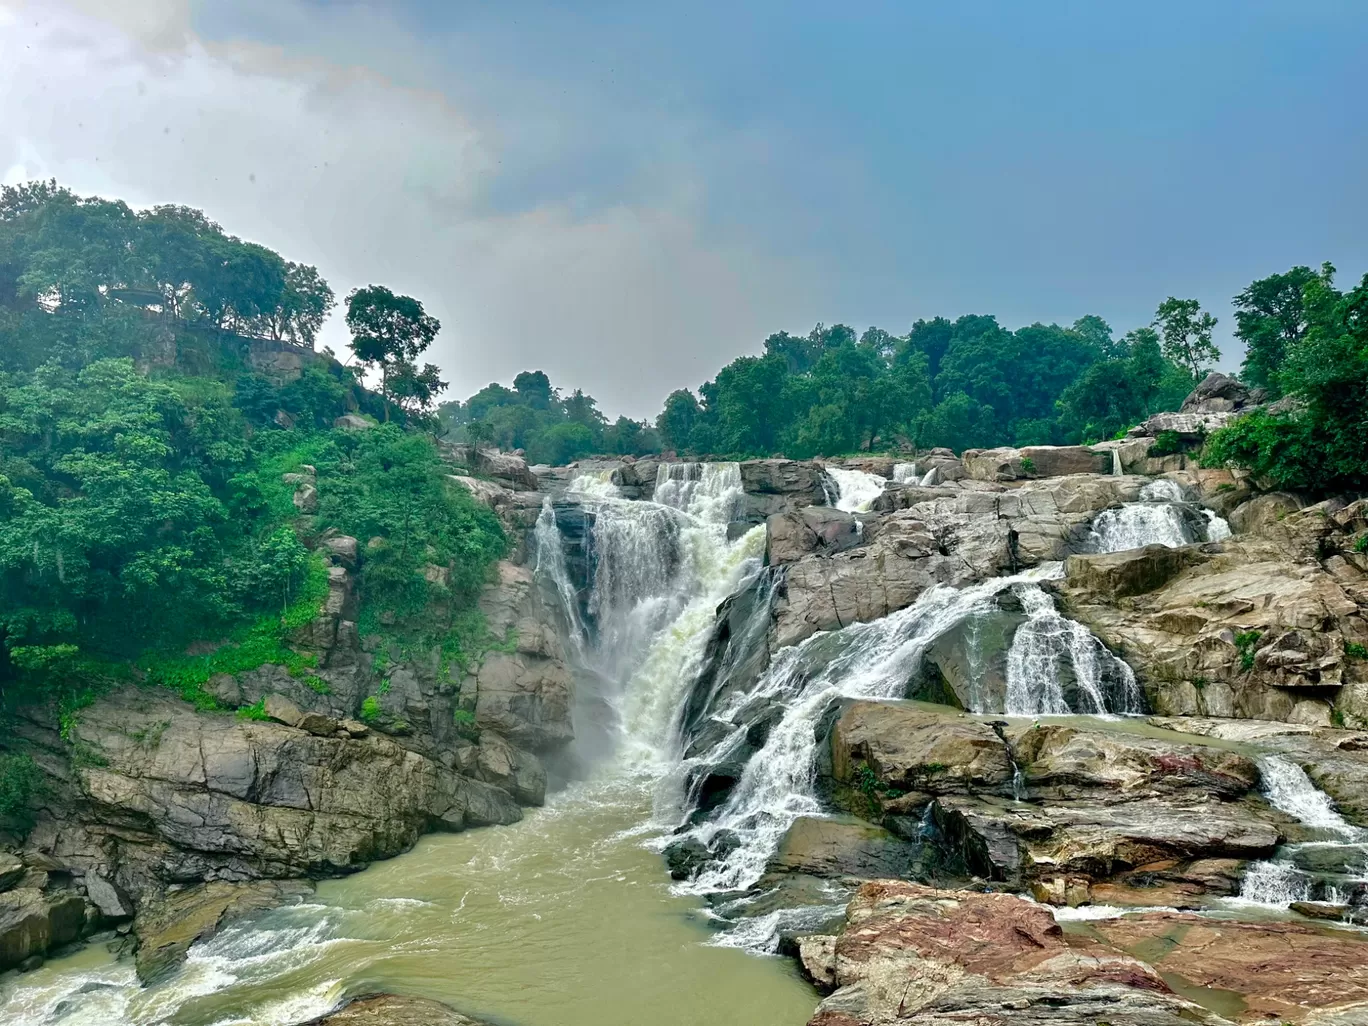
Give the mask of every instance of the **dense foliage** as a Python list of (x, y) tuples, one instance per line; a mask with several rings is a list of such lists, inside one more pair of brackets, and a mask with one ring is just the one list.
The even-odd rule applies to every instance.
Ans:
[(591, 454), (642, 455), (660, 450), (659, 437), (647, 424), (621, 416), (613, 424), (598, 410), (596, 401), (579, 390), (563, 398), (543, 371), (518, 373), (511, 389), (493, 382), (464, 402), (444, 402), (438, 409), (439, 422), (451, 437), (481, 444), (492, 444), (507, 450), (524, 449), (530, 462), (561, 465)]
[(1261, 411), (1238, 419), (1208, 439), (1203, 458), (1208, 465), (1232, 464), (1247, 467), (1274, 485), (1317, 493), (1368, 491), (1368, 275), (1349, 293), (1342, 293), (1333, 286), (1333, 268), (1326, 264), (1317, 274), (1302, 266), (1254, 283), (1237, 298), (1239, 332), (1247, 347), (1246, 374), (1287, 397), (1279, 412)]
[[(289, 647), (290, 633), (316, 616), (327, 591), (326, 572), (300, 539), (332, 528), (370, 542), (362, 572), (363, 615), (395, 622), (426, 605), (445, 610), (452, 622), (474, 606), (474, 595), (506, 543), (495, 516), (452, 483), (434, 440), (412, 428), (402, 396), (388, 425), (389, 404), (365, 389), (352, 371), (312, 350), (313, 333), (332, 302), (332, 292), (313, 270), (226, 235), (197, 211), (166, 207), (136, 214), (121, 203), (81, 198), (48, 183), (0, 192), (0, 691), (8, 700), (42, 690), (76, 703), (90, 682), (122, 674), (164, 683), (207, 705), (199, 686), (213, 672), (280, 662), (304, 677), (309, 660)], [(281, 477), (312, 465), (318, 509), (305, 519), (294, 504), (295, 485)], [(299, 353), (284, 371), (256, 372), (253, 354)], [(347, 413), (366, 416), (368, 430), (334, 429), (334, 420)], [(0, 775), (23, 782), (25, 764), (6, 761)]]

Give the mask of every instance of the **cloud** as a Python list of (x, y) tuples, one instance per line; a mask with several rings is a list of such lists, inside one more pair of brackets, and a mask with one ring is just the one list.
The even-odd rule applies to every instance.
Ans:
[[(459, 397), (527, 368), (544, 368), (561, 387), (584, 387), (610, 412), (649, 417), (672, 388), (695, 384), (813, 301), (803, 268), (701, 230), (702, 178), (686, 165), (663, 166), (649, 189), (635, 188), (630, 201), (590, 204), (547, 187), (517, 203), (490, 202), (508, 176), (527, 172), (502, 161), (534, 154), (552, 170), (567, 128), (549, 132), (543, 152), (524, 135), (511, 151), (487, 113), (458, 108), (441, 82), (400, 84), (369, 68), (250, 40), (208, 41), (195, 33), (189, 7), (180, 2), (79, 5), (0, 4), (0, 173), (5, 181), (54, 176), (77, 191), (121, 197), (138, 206), (175, 201), (203, 208), (231, 232), (272, 246), (288, 258), (316, 264), (339, 292), (374, 281), (419, 296), (445, 327), (432, 353)], [(384, 25), (391, 60), (407, 37), (399, 26)], [(335, 317), (322, 339), (340, 350), (346, 334)], [(413, 68), (431, 69), (431, 55), (413, 41)], [(295, 29), (325, 15), (290, 7)]]

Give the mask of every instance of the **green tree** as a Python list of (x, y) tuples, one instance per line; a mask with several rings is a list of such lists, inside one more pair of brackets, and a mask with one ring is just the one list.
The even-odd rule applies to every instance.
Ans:
[(689, 389), (677, 389), (668, 396), (661, 414), (657, 417), (656, 426), (664, 444), (670, 448), (681, 451), (688, 451), (692, 449), (694, 429), (701, 415), (698, 400)]
[(1274, 395), (1281, 394), (1279, 372), (1288, 352), (1302, 341), (1310, 325), (1310, 318), (1305, 299), (1305, 289), (1314, 282), (1331, 289), (1335, 270), (1331, 264), (1325, 262), (1318, 273), (1305, 266), (1293, 267), (1290, 271), (1255, 280), (1234, 298), (1236, 326), (1235, 334), (1247, 347), (1241, 374), (1249, 384), (1267, 389)]
[(1194, 379), (1202, 378), (1211, 364), (1220, 358), (1220, 352), (1212, 340), (1212, 332), (1218, 320), (1209, 313), (1202, 311), (1198, 299), (1181, 300), (1171, 296), (1158, 306), (1153, 325), (1161, 335), (1163, 356), (1189, 369)]
[[(418, 357), (428, 348), (440, 329), (440, 322), (424, 312), (421, 302), (411, 297), (397, 295), (384, 286), (373, 285), (353, 290), (347, 297), (346, 323), (352, 335), (350, 346), (357, 359), (365, 366), (378, 368), (381, 376), (381, 394), (389, 401), (398, 403), (400, 397), (391, 390), (390, 377), (397, 372), (407, 388), (418, 375), (410, 369)], [(387, 421), (390, 407), (386, 404), (385, 412)]]

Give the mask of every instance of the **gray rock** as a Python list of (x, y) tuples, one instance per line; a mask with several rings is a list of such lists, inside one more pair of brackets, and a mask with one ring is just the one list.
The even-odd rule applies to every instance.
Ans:
[(84, 879), (87, 896), (105, 917), (111, 919), (119, 919), (131, 917), (135, 911), (132, 901), (117, 884), (94, 872), (88, 872)]
[(369, 430), (375, 426), (373, 422), (362, 416), (355, 414), (346, 414), (335, 419), (333, 423), (334, 428), (347, 431), (362, 431)]
[(85, 927), (85, 899), (70, 890), (47, 894), (36, 888), (19, 887), (0, 894), (0, 971), (17, 966), (36, 955), (41, 955), (50, 949), (77, 940)]
[(489, 1026), (484, 1023), (458, 1013), (444, 1004), (426, 999), (383, 994), (356, 998), (345, 1005), (342, 1009), (300, 1025), (305, 1026)]
[(304, 714), (295, 704), (288, 699), (276, 694), (265, 696), (264, 703), (264, 712), (268, 718), (292, 727), (299, 727)]
[(12, 853), (0, 852), (0, 892), (7, 891), (16, 885), (24, 875), (26, 871), (26, 867), (20, 859)]

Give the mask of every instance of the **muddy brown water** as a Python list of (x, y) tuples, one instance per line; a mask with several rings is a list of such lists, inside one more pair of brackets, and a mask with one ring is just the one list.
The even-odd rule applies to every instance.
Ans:
[(820, 998), (788, 960), (709, 945), (715, 935), (697, 899), (672, 896), (660, 860), (639, 825), (651, 817), (652, 780), (612, 777), (574, 786), (515, 826), (424, 837), (413, 851), (350, 877), (322, 883), (313, 899), (235, 925), (193, 951), (177, 975), (148, 989), (138, 987), (128, 960), (116, 961), (100, 943), (23, 976), (10, 975), (0, 991), (0, 1023), (81, 1026), (173, 1024), (184, 1026), (269, 1026), (299, 1022), (327, 1011), (348, 995), (384, 990), (439, 999), (464, 1012), (510, 1026), (794, 1026), (808, 1019)]

